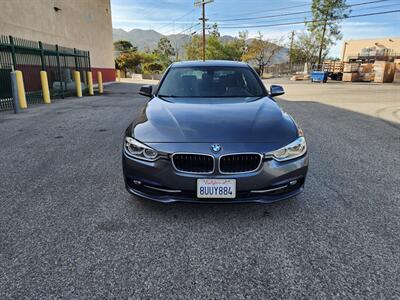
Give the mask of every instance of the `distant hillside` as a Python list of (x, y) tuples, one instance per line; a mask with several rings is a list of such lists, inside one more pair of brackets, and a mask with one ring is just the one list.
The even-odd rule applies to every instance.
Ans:
[(130, 41), (142, 51), (147, 47), (153, 49), (157, 44), (159, 40), (163, 35), (153, 30), (149, 30), (135, 29), (127, 32), (122, 29), (113, 29), (113, 37), (114, 41), (117, 40), (121, 40), (121, 39)]
[[(140, 51), (142, 51), (147, 48), (150, 49), (154, 49), (157, 45), (160, 38), (165, 36), (157, 31), (151, 30), (133, 29), (129, 31), (113, 28), (113, 41), (124, 39), (130, 41), (133, 45), (137, 46)], [(172, 34), (166, 36), (171, 42), (174, 48), (179, 49), (179, 54), (181, 58), (184, 54), (183, 46), (190, 40), (190, 35), (184, 34)], [(279, 62), (279, 63), (288, 61), (288, 49), (284, 48), (281, 52), (276, 55), (274, 62)], [(233, 36), (225, 35), (221, 36), (221, 40), (225, 42), (235, 39)]]

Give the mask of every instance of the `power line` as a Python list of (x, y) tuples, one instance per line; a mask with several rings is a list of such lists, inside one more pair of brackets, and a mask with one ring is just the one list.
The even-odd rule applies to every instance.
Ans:
[[(273, 27), (289, 25), (294, 25), (312, 23), (324, 22), (326, 20), (324, 19), (322, 20), (312, 20), (308, 21), (290, 22), (285, 23), (269, 24), (256, 25), (240, 26), (221, 26), (218, 28), (225, 29), (229, 29), (229, 28), (233, 29), (242, 28), (254, 28), (269, 27)], [(344, 17), (338, 18), (328, 19), (328, 21), (332, 21), (339, 20), (354, 18), (367, 16), (378, 15), (394, 13), (400, 12), (400, 9), (398, 10), (385, 11), (381, 12), (364, 14), (348, 16), (349, 17)]]
[(197, 26), (201, 24), (199, 23), (197, 23), (187, 28), (176, 34), (177, 35), (181, 34), (191, 29), (192, 29)]
[[(222, 21), (226, 22), (237, 21), (252, 20), (256, 19), (271, 18), (285, 16), (302, 14), (306, 13), (310, 13), (313, 11), (299, 11), (297, 12), (292, 12), (283, 14), (269, 15), (254, 17), (241, 18), (231, 19), (226, 19), (214, 20), (217, 22)], [(346, 5), (346, 8), (354, 7), (355, 6), (366, 5), (375, 3), (386, 2), (391, 0), (373, 0), (375, 1), (370, 1), (366, 2), (353, 4), (349, 5)]]
[(195, 11), (195, 8), (193, 8), (189, 11), (188, 11), (179, 17), (178, 17), (167, 23), (163, 23), (166, 24), (166, 25), (164, 25), (157, 27), (154, 29), (152, 29), (156, 31), (164, 27), (166, 27), (167, 24), (168, 25), (174, 24), (177, 21), (185, 17)]
[[(260, 23), (266, 24), (279, 22), (286, 21), (299, 20), (297, 21), (305, 22), (308, 20), (304, 18), (308, 18), (310, 16), (305, 15), (303, 16), (296, 17), (290, 18), (286, 18), (277, 20), (265, 21), (267, 20), (257, 21), (251, 21), (249, 25)], [(374, 9), (378, 9), (382, 8), (398, 6), (400, 5), (400, 3), (396, 4), (394, 4), (382, 5), (364, 8), (357, 9), (357, 10), (351, 12), (356, 12)], [(229, 26), (234, 25), (232, 24), (230, 25), (226, 25)], [(218, 23), (221, 24), (221, 22)]]
[[(259, 10), (256, 12), (243, 13), (239, 14), (231, 15), (228, 17), (234, 17), (239, 16), (250, 15), (257, 14), (265, 12), (277, 11), (281, 11), (283, 9), (287, 10), (292, 8), (305, 7), (307, 6), (308, 7), (311, 5), (309, 4), (303, 4), (301, 5), (297, 5), (286, 7), (281, 7), (273, 9), (270, 9), (266, 11), (259, 11)], [(220, 21), (222, 21), (221, 19)]]
[[(187, 28), (182, 30), (182, 31), (178, 33), (176, 34), (180, 34), (182, 32), (186, 31), (192, 27), (200, 23), (193, 24), (198, 20), (193, 20), (190, 22), (186, 22), (189, 24), (191, 24), (190, 27)], [(171, 29), (163, 33), (164, 35), (175, 34), (175, 29), (171, 30)]]
[[(266, 18), (270, 18), (284, 16), (293, 15), (302, 14), (310, 12), (311, 11), (297, 11), (299, 12), (285, 13), (286, 14), (268, 15), (264, 16), (252, 17), (243, 18), (229, 19), (215, 20), (215, 22), (224, 22), (239, 21), (250, 20)], [(384, 0), (386, 1), (388, 0)]]
[[(184, 39), (187, 38), (189, 38), (198, 32), (199, 29), (197, 29), (193, 32), (191, 32), (188, 34), (183, 35), (176, 39), (175, 38), (174, 44), (175, 42), (176, 59), (178, 60), (179, 53), (178, 44), (180, 42)], [(198, 23), (193, 26), (195, 27), (201, 24), (199, 23)], [(184, 32), (184, 31), (181, 32), (177, 34), (178, 35)], [(194, 27), (190, 28), (193, 29), (193, 28)], [(187, 28), (186, 30), (188, 30)]]

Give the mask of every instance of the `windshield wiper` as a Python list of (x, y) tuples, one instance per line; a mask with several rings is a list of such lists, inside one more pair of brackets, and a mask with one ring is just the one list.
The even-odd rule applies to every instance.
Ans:
[(158, 94), (157, 97), (168, 98), (175, 98), (179, 96), (169, 95), (162, 95)]

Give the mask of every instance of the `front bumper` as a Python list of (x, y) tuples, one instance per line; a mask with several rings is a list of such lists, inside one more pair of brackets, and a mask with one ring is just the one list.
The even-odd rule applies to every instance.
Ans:
[[(272, 159), (264, 159), (259, 169), (253, 172), (242, 174), (219, 174), (217, 170), (212, 174), (190, 174), (177, 171), (172, 166), (171, 160), (162, 158), (154, 162), (144, 161), (128, 157), (123, 153), (122, 161), (125, 184), (127, 189), (131, 194), (147, 199), (164, 203), (181, 202), (204, 203), (242, 203), (246, 202), (261, 203), (270, 203), (293, 197), (299, 194), (303, 191), (308, 168), (308, 154), (294, 160), (283, 162), (278, 162)], [(236, 186), (237, 194), (235, 199), (201, 199), (197, 198), (196, 194), (198, 178), (225, 178), (236, 179)]]

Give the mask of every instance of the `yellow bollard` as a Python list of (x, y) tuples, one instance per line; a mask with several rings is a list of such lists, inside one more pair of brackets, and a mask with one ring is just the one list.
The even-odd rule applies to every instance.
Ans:
[(120, 82), (121, 79), (120, 70), (118, 70), (116, 71), (117, 75), (116, 73), (117, 77), (117, 81)]
[(46, 71), (40, 71), (41, 84), (42, 86), (43, 100), (45, 104), (50, 104), (51, 102), (49, 88), (48, 82), (47, 73)]
[(76, 87), (76, 92), (78, 98), (82, 97), (82, 89), (81, 84), (80, 73), (79, 71), (75, 71), (74, 74), (75, 81)]
[(99, 94), (103, 94), (103, 83), (102, 74), (99, 70), (97, 73), (98, 84)]
[(93, 96), (94, 94), (93, 83), (92, 72), (90, 71), (87, 72), (88, 83), (88, 87), (89, 95)]
[(20, 108), (25, 109), (27, 108), (27, 104), (24, 85), (23, 79), (23, 75), (21, 71), (15, 71), (17, 84), (18, 94), (19, 98), (19, 102)]

